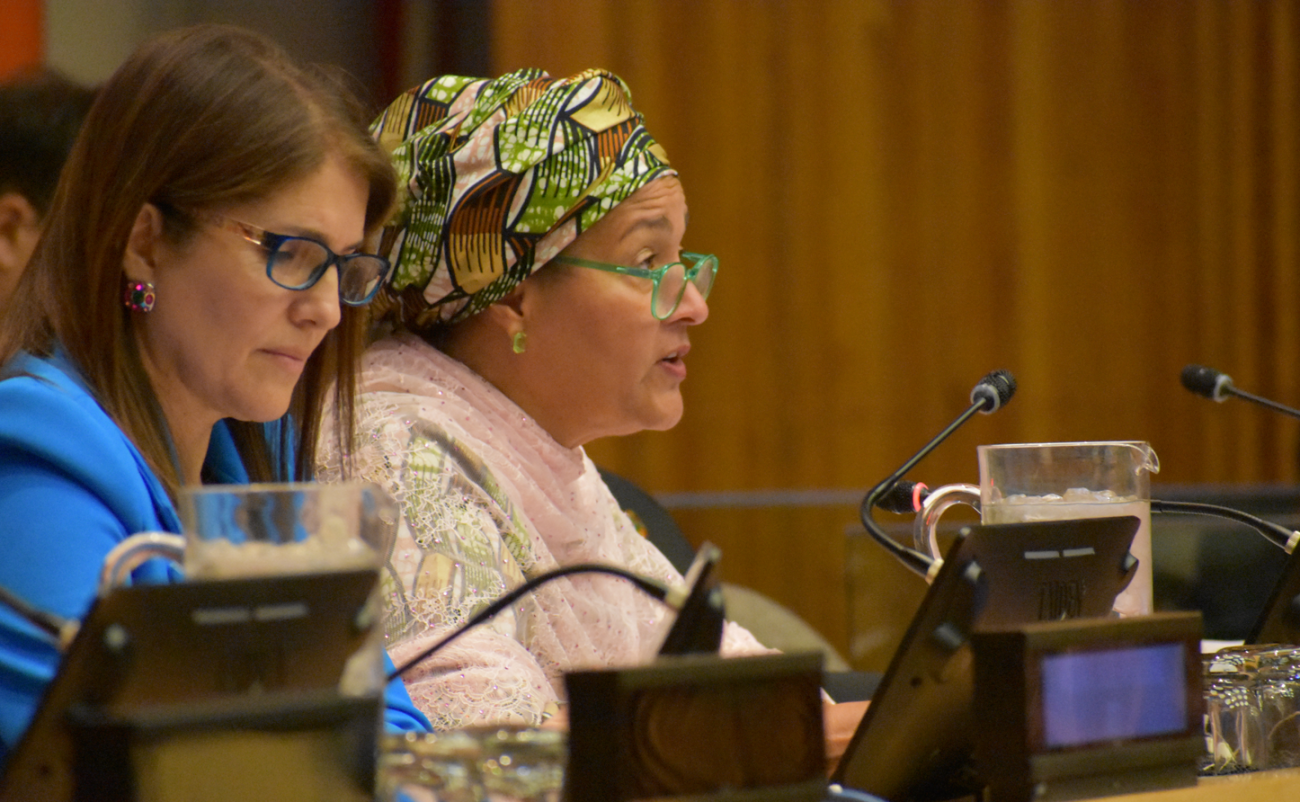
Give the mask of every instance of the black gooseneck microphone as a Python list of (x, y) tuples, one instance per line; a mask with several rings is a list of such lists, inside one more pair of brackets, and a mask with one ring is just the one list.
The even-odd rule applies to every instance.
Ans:
[[(1241, 511), (1216, 505), (1188, 502), (1170, 502), (1151, 500), (1152, 512), (1199, 514), (1223, 518), (1236, 521), (1250, 526), (1290, 555), (1300, 543), (1300, 533)], [(1237, 389), (1230, 376), (1220, 371), (1197, 364), (1189, 364), (1181, 370), (1180, 381), (1187, 390), (1220, 403), (1233, 396), (1248, 400), (1292, 417), (1300, 418), (1300, 411), (1270, 400)]]
[(1180, 376), (1182, 385), (1191, 392), (1221, 403), (1231, 396), (1251, 401), (1295, 418), (1300, 418), (1300, 411), (1271, 400), (1242, 391), (1236, 388), (1230, 376), (1214, 369), (1196, 364), (1188, 364), (1182, 371)]
[(0, 585), (0, 606), (4, 606), (37, 628), (47, 637), (56, 643), (61, 651), (65, 650), (77, 633), (80, 622), (74, 619), (66, 619), (35, 607), (6, 588)]
[[(1198, 502), (1178, 502), (1153, 499), (1150, 503), (1152, 513), (1205, 515), (1234, 521), (1253, 528), (1272, 543), (1290, 554), (1300, 545), (1300, 532), (1233, 508)], [(930, 492), (925, 484), (902, 480), (900, 476), (913, 466), (970, 416), (969, 410), (892, 476), (872, 491), (874, 506), (895, 513), (906, 514), (916, 512)], [(1186, 365), (1181, 374), (1181, 382), (1188, 390), (1217, 402), (1235, 396), (1258, 403), (1285, 414), (1300, 418), (1300, 411), (1236, 389), (1230, 377), (1219, 371), (1199, 365)], [(875, 527), (867, 526), (868, 532), (879, 541), (883, 536), (889, 543), (881, 543), (910, 567), (917, 571), (919, 565), (932, 562), (928, 556), (901, 546)], [(1014, 393), (1015, 385), (1009, 374), (1005, 374), (1010, 383), (1006, 396), (985, 412), (993, 412)], [(995, 372), (982, 380), (976, 391), (994, 378)], [(868, 513), (864, 502), (862, 514), (866, 526)], [(974, 391), (972, 397), (973, 404), (977, 395)], [(900, 554), (899, 550), (911, 553)]]
[(656, 581), (615, 566), (591, 563), (583, 563), (560, 567), (535, 576), (507, 592), (472, 616), (465, 622), (435, 643), (388, 673), (385, 681), (391, 681), (434, 654), (465, 633), (496, 615), (523, 596), (544, 584), (564, 576), (585, 573), (601, 573), (626, 579), (651, 596), (662, 601), (673, 609), (678, 609), (688, 601), (691, 589), (675, 592)]
[(1254, 529), (1275, 545), (1282, 549), (1288, 554), (1292, 553), (1300, 542), (1300, 531), (1295, 531), (1245, 512), (1224, 506), (1195, 502), (1176, 502), (1151, 499), (1150, 504), (1152, 513), (1173, 514), (1196, 514), (1222, 518), (1244, 524)]
[(930, 493), (929, 487), (921, 482), (914, 482), (900, 479), (894, 486), (875, 502), (876, 508), (895, 513), (904, 514), (910, 514), (919, 511), (923, 503)]
[(860, 517), (866, 531), (883, 547), (909, 568), (928, 579), (939, 563), (928, 555), (900, 544), (882, 530), (872, 517), (873, 507), (880, 506), (888, 510), (905, 512), (911, 510), (922, 496), (915, 483), (900, 484), (901, 477), (976, 413), (991, 414), (1007, 403), (1016, 391), (1016, 382), (1011, 373), (1004, 370), (996, 370), (983, 377), (970, 393), (971, 405), (952, 422), (888, 477), (868, 492), (860, 506)]

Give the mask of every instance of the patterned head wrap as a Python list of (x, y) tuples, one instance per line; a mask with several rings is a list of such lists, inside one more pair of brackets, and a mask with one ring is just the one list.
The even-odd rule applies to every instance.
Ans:
[(665, 152), (644, 129), (642, 116), (630, 106), (630, 90), (615, 74), (591, 69), (568, 78), (554, 79), (542, 71), (528, 68), (492, 80), (453, 76), (435, 78), (398, 97), (373, 124), (372, 132), (391, 156), (405, 189), (397, 212), (383, 231), (380, 249), (395, 265), (392, 277), (375, 302), (375, 313), (417, 332), (468, 318), (502, 297), (635, 191), (656, 178), (672, 174)]

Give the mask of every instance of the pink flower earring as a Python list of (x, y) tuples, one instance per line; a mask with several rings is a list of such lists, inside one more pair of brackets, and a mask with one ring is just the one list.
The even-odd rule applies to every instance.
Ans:
[(128, 281), (124, 292), (123, 303), (129, 310), (144, 313), (148, 313), (154, 308), (156, 300), (155, 286), (150, 282), (136, 282)]

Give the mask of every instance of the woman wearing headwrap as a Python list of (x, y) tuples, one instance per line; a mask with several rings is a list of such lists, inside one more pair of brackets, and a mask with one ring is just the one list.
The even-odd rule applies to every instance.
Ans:
[[(633, 528), (581, 446), (599, 437), (670, 428), (680, 420), (690, 328), (705, 321), (718, 259), (681, 251), (688, 211), (680, 180), (630, 104), (627, 85), (609, 72), (593, 70), (558, 80), (532, 69), (491, 80), (447, 76), (432, 80), (399, 97), (375, 124), (375, 134), (390, 153), (407, 191), (401, 207), (386, 229), (380, 249), (394, 264), (393, 278), (374, 303), (385, 333), (368, 351), (361, 381), (357, 446), (349, 461), (326, 445), (322, 477), (340, 477), (351, 471), (381, 484), (403, 503), (404, 517), (388, 580), (390, 652), (399, 665), (460, 625), (483, 606), (533, 575), (580, 561), (614, 564), (665, 582), (681, 583), (681, 575)], [(406, 675), (409, 692), (439, 730), (489, 722), (541, 723), (560, 700), (564, 670), (640, 663), (652, 656), (667, 623), (663, 606), (620, 578), (579, 575), (546, 584), (509, 611), (470, 632)], [(727, 655), (767, 652), (747, 631), (728, 623), (722, 650)]]

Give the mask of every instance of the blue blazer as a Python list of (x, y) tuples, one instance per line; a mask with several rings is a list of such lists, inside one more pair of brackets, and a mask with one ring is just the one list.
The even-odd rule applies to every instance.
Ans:
[[(0, 585), (32, 605), (65, 618), (83, 618), (95, 597), (102, 560), (111, 548), (131, 534), (147, 531), (181, 532), (179, 516), (162, 485), (133, 444), (97, 403), (75, 369), (59, 355), (46, 359), (23, 354), (7, 366), (0, 384)], [(24, 732), (61, 661), (57, 649), (42, 632), (0, 604), (0, 766)], [(248, 483), (248, 477), (223, 422), (214, 429), (206, 467), (226, 483)], [(413, 705), (400, 679), (386, 688), (386, 723), (391, 731), (429, 731), (430, 723)], [(180, 580), (178, 569), (163, 561), (150, 561), (133, 572), (131, 582), (167, 582)]]

